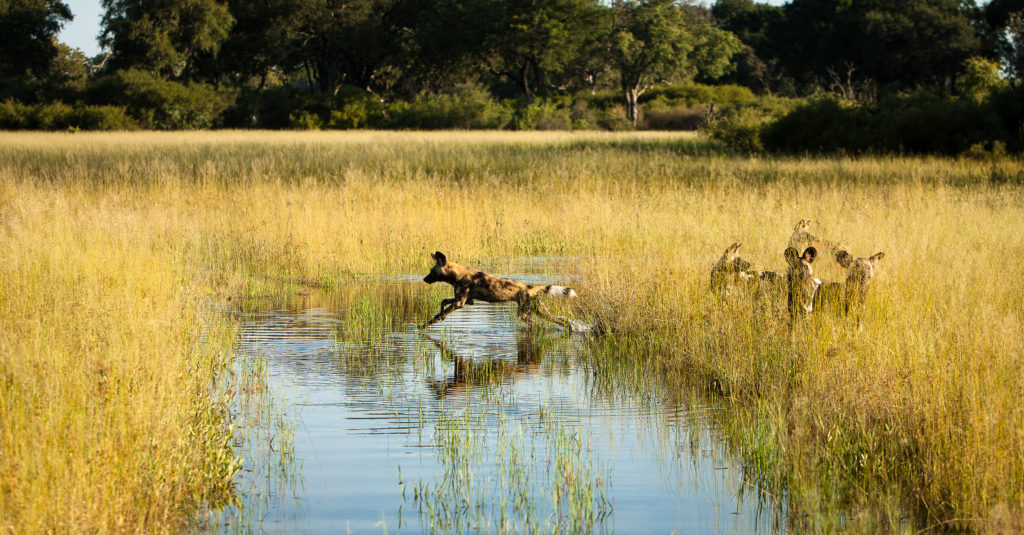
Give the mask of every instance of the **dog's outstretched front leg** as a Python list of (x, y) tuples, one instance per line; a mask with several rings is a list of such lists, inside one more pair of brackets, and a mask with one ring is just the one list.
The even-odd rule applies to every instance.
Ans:
[(468, 299), (468, 292), (458, 292), (455, 297), (442, 300), (441, 305), (441, 309), (431, 320), (420, 326), (421, 329), (425, 329), (431, 325), (440, 321), (456, 310), (465, 306)]

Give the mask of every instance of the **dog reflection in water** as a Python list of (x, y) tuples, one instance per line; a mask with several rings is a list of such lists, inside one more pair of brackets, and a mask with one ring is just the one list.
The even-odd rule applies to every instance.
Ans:
[(478, 360), (462, 357), (443, 341), (423, 333), (420, 334), (429, 340), (441, 351), (442, 361), (451, 360), (454, 364), (454, 373), (445, 379), (431, 380), (428, 385), (438, 399), (453, 397), (457, 398), (465, 396), (467, 389), (476, 386), (499, 384), (510, 381), (519, 376), (536, 373), (543, 358), (543, 345), (536, 340), (528, 329), (518, 335), (516, 345), (517, 352), (515, 361), (501, 358)]

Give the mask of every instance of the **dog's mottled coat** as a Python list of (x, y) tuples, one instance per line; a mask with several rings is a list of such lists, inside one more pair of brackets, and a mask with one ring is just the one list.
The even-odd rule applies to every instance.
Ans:
[(568, 297), (576, 297), (576, 293), (573, 289), (557, 285), (535, 286), (518, 281), (493, 275), (457, 264), (448, 261), (444, 254), (438, 251), (432, 254), (435, 264), (423, 280), (427, 283), (444, 282), (453, 286), (454, 296), (441, 301), (441, 310), (429, 321), (421, 327), (425, 328), (442, 320), (451, 313), (465, 306), (473, 304), (475, 300), (491, 303), (510, 302), (517, 302), (519, 317), (525, 321), (529, 321), (533, 313), (572, 331), (574, 325), (563, 319), (552, 316), (540, 300), (541, 295)]

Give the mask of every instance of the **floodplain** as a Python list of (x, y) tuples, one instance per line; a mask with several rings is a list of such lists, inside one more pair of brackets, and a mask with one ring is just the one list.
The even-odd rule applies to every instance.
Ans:
[[(150, 531), (335, 528), (362, 531), (626, 531), (642, 519), (649, 530), (916, 532), (923, 529), (1020, 530), (1024, 503), (1024, 307), (1023, 166), (1011, 157), (778, 157), (734, 155), (695, 135), (659, 133), (322, 133), (198, 132), (109, 134), (0, 134), (0, 374), (0, 525), (12, 531)], [(757, 269), (785, 271), (783, 253), (796, 221), (810, 218), (816, 236), (844, 244), (857, 258), (885, 252), (859, 320), (816, 313), (798, 320), (745, 292), (712, 293), (708, 273), (725, 248), (736, 241)], [(557, 313), (601, 328), (583, 334), (519, 322), (509, 306), (474, 304), (424, 332), (414, 327), (434, 314), (450, 289), (421, 283), (436, 249), (462, 264), (538, 283), (570, 284), (581, 297), (549, 304)], [(384, 509), (354, 506), (324, 482), (390, 499)], [(336, 467), (360, 455), (384, 460), (374, 477)], [(825, 254), (814, 263), (815, 276), (838, 282), (845, 272)]]

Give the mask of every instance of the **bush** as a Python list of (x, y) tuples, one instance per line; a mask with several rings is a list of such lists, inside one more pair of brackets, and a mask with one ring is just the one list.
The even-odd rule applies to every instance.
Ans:
[(517, 130), (572, 130), (573, 122), (571, 109), (562, 105), (557, 100), (543, 99), (532, 103), (518, 106), (513, 121), (513, 128)]
[(351, 86), (345, 86), (334, 98), (327, 126), (331, 128), (345, 129), (364, 128), (383, 124), (383, 105), (378, 97), (367, 91)]
[(30, 106), (22, 104), (14, 99), (7, 99), (0, 103), (0, 129), (11, 130), (18, 130), (32, 128), (31, 124), (33, 121), (30, 110)]
[(689, 106), (656, 106), (642, 112), (642, 123), (644, 129), (655, 130), (697, 130), (706, 125), (710, 114), (708, 108), (704, 106), (693, 107)]
[(722, 142), (732, 149), (744, 152), (758, 152), (763, 150), (760, 134), (762, 129), (771, 119), (769, 115), (756, 109), (746, 108), (735, 113), (729, 114), (706, 125), (705, 130), (711, 138)]
[(303, 110), (298, 110), (291, 113), (289, 123), (290, 128), (300, 130), (318, 130), (323, 126), (323, 122), (317, 114)]
[(460, 85), (451, 94), (432, 94), (422, 93), (411, 102), (401, 102), (392, 104), (387, 107), (388, 125), (399, 128), (424, 129), (500, 129), (509, 124), (513, 116), (511, 109), (493, 100), (488, 92), (475, 86)]
[(207, 84), (197, 83), (183, 84), (165, 80), (146, 72), (135, 70), (118, 71), (99, 80), (90, 91), (92, 102), (126, 105), (129, 114), (146, 128), (165, 130), (209, 128), (218, 125), (221, 114), (232, 105), (236, 96), (233, 91), (217, 90)]
[(80, 104), (72, 105), (60, 102), (30, 105), (11, 100), (0, 103), (0, 129), (66, 130), (128, 130), (137, 129), (138, 125), (126, 112), (125, 108), (116, 106), (97, 106)]
[(999, 140), (1010, 146), (1015, 146), (1014, 139), (1019, 129), (1021, 115), (1015, 114), (1009, 101), (994, 99), (978, 102), (972, 99), (957, 99), (925, 92), (904, 96), (890, 96), (870, 104), (856, 104), (829, 98), (818, 99), (796, 109), (763, 129), (761, 139), (768, 150), (788, 152), (810, 152), (960, 154), (975, 144)]
[(638, 99), (641, 104), (659, 100), (668, 106), (696, 107), (701, 105), (713, 103), (720, 109), (726, 109), (753, 105), (759, 100), (750, 89), (736, 85), (729, 85), (713, 86), (691, 83), (656, 87), (647, 91)]
[(597, 113), (597, 124), (601, 129), (613, 131), (624, 131), (633, 130), (633, 124), (626, 116), (625, 107), (621, 105), (617, 105), (607, 109), (601, 110)]

